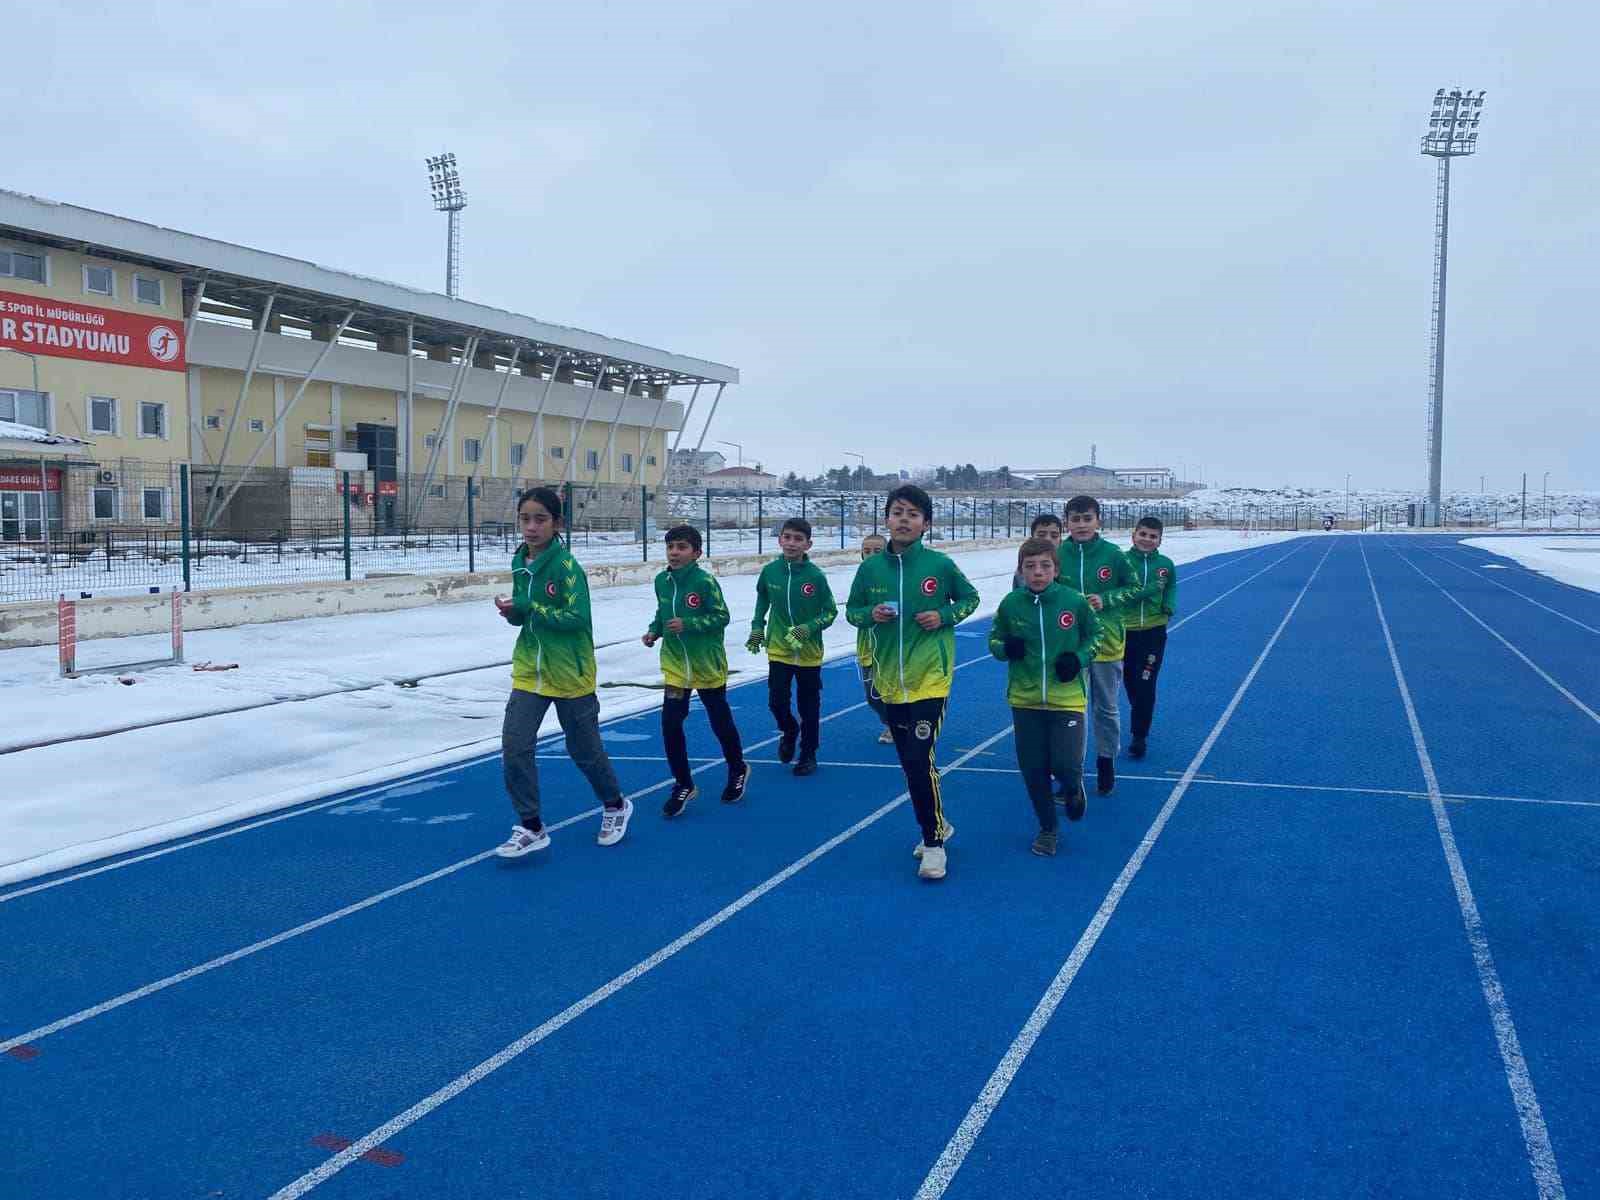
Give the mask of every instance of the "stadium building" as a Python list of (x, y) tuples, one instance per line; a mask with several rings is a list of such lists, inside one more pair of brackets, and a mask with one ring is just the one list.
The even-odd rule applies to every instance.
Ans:
[(368, 468), (351, 487), (382, 529), (458, 520), (468, 486), (488, 509), (526, 482), (572, 483), (598, 491), (664, 483), (670, 434), (682, 428), (694, 403), (715, 401), (740, 376), (734, 368), (314, 264), (73, 206), (0, 190), (0, 540), (18, 542), (109, 525), (169, 525), (177, 519), (179, 465), (190, 464), (194, 523), (216, 529), (252, 527), (297, 510), (297, 493), (325, 495), (334, 488), (333, 455), (341, 451), (365, 453)]

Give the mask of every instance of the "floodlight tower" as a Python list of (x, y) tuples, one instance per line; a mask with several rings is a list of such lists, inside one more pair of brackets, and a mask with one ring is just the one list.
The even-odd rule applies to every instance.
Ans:
[(1421, 153), (1438, 159), (1432, 314), (1430, 341), (1431, 373), (1431, 396), (1427, 443), (1429, 466), (1429, 501), (1437, 518), (1441, 503), (1443, 400), (1450, 170), (1450, 159), (1474, 154), (1485, 93), (1441, 88), (1436, 93), (1426, 135), (1421, 139)]
[(454, 153), (447, 152), (426, 159), (432, 197), (436, 210), (446, 212), (448, 220), (446, 295), (452, 298), (457, 297), (459, 286), (460, 226), (460, 213), (467, 205), (467, 198), (461, 187)]

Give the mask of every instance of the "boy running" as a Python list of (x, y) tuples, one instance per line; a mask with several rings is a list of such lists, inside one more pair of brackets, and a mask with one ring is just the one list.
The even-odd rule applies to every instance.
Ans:
[(1099, 621), (1083, 596), (1057, 580), (1057, 547), (1045, 538), (1029, 538), (1019, 549), (1019, 569), (1026, 583), (1002, 599), (988, 636), (991, 654), (1008, 663), (1007, 699), (1012, 711), (1018, 766), (1040, 825), (1032, 846), (1033, 853), (1046, 857), (1057, 853), (1058, 825), (1051, 785), (1052, 777), (1065, 781), (1067, 816), (1076, 822), (1087, 809), (1082, 777), (1086, 699), (1082, 683), (1082, 670), (1095, 656), (1100, 633)]
[(979, 594), (947, 555), (924, 547), (922, 538), (932, 519), (932, 503), (925, 490), (904, 484), (890, 492), (884, 509), (891, 540), (885, 553), (867, 558), (857, 570), (847, 605), (847, 621), (871, 632), (874, 684), (883, 701), (922, 836), (914, 854), (920, 858), (919, 877), (940, 880), (946, 875), (945, 842), (955, 831), (944, 818), (936, 759), (937, 739), (947, 705), (954, 665), (954, 626), (978, 608)]
[(690, 767), (684, 730), (692, 692), (698, 692), (728, 767), (728, 781), (720, 797), (725, 804), (743, 800), (750, 770), (743, 758), (741, 740), (725, 695), (728, 669), (723, 639), (730, 617), (720, 586), (698, 563), (702, 544), (699, 530), (683, 524), (668, 530), (665, 537), (668, 568), (655, 578), (657, 612), (642, 640), (648, 648), (661, 641), (661, 664), (666, 688), (662, 708), (663, 745), (676, 784), (662, 808), (665, 818), (677, 817), (698, 794)]
[[(894, 745), (894, 737), (888, 725), (884, 702), (874, 686), (872, 670), (872, 632), (870, 628), (860, 628), (857, 637), (857, 663), (867, 703), (884, 725), (877, 739), (880, 744)], [(887, 547), (887, 539), (881, 535), (874, 533), (863, 537), (860, 552), (863, 562), (874, 555), (883, 553)]]
[(1132, 534), (1133, 545), (1126, 553), (1144, 592), (1154, 583), (1157, 592), (1129, 605), (1125, 615), (1126, 641), (1124, 656), (1124, 686), (1131, 703), (1129, 756), (1136, 759), (1144, 758), (1156, 701), (1157, 679), (1164, 656), (1168, 622), (1176, 611), (1178, 574), (1174, 562), (1158, 552), (1165, 532), (1161, 519), (1147, 515), (1139, 520)]
[(1067, 508), (1067, 537), (1059, 551), (1062, 581), (1083, 593), (1101, 623), (1102, 631), (1096, 655), (1089, 667), (1094, 723), (1098, 795), (1109, 795), (1115, 787), (1114, 759), (1120, 744), (1119, 698), (1124, 650), (1123, 604), (1143, 597), (1132, 567), (1122, 551), (1099, 535), (1101, 519), (1098, 501), (1082, 494), (1069, 500)]
[[(799, 759), (792, 774), (806, 777), (816, 772), (820, 730), (821, 666), (823, 659), (822, 631), (833, 625), (838, 613), (826, 576), (807, 556), (813, 540), (810, 522), (796, 517), (785, 521), (778, 536), (782, 556), (767, 565), (758, 576), (756, 605), (751, 633), (745, 648), (757, 654), (765, 643), (769, 660), (769, 707), (780, 729), (779, 760), (786, 764), (794, 759), (798, 741)], [(799, 722), (790, 707), (791, 690), (798, 691)]]
[(495, 598), (496, 607), (507, 622), (519, 628), (512, 659), (512, 689), (505, 713), (502, 736), (504, 780), (520, 823), (496, 852), (502, 858), (516, 858), (549, 847), (551, 838), (542, 825), (536, 756), (538, 732), (552, 704), (566, 739), (567, 751), (604, 806), (597, 842), (606, 847), (622, 840), (634, 808), (623, 796), (601, 740), (590, 602), (585, 572), (559, 540), (563, 502), (553, 489), (538, 486), (519, 495), (516, 512), (523, 540), (512, 559), (513, 596)]

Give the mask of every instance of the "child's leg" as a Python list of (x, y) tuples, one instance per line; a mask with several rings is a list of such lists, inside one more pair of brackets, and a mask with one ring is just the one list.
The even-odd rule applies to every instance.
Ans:
[(736, 772), (744, 767), (741, 739), (727, 700), (726, 686), (716, 688), (701, 688), (697, 690), (731, 773)]
[(1058, 821), (1051, 785), (1052, 748), (1050, 743), (1049, 712), (1012, 707), (1015, 748), (1019, 770), (1042, 831), (1057, 830)]
[(1119, 693), (1121, 688), (1122, 663), (1120, 659), (1107, 662), (1095, 661), (1088, 668), (1091, 680), (1095, 748), (1097, 757), (1113, 758), (1117, 755), (1120, 743)]
[(1147, 630), (1137, 631), (1128, 635), (1127, 651), (1124, 662), (1126, 684), (1130, 699), (1130, 732), (1133, 739), (1143, 739), (1148, 736), (1152, 724), (1156, 698), (1157, 680), (1164, 657), (1167, 634), (1167, 626), (1158, 626)]
[(1061, 784), (1061, 790), (1068, 797), (1075, 797), (1083, 785), (1082, 774), (1086, 737), (1085, 713), (1073, 710), (1051, 712), (1052, 721), (1049, 732), (1049, 761), (1052, 774)]
[(551, 698), (514, 688), (506, 706), (502, 735), (503, 779), (521, 825), (532, 832), (542, 828), (536, 754), (538, 732), (551, 703)]
[(887, 712), (896, 747), (925, 846), (942, 845), (944, 816), (942, 809), (939, 775), (936, 765), (937, 740), (946, 706), (944, 697), (905, 704), (887, 704)]
[(688, 757), (684, 725), (690, 706), (690, 690), (668, 686), (665, 691), (661, 712), (662, 735), (664, 748), (672, 775), (679, 786), (687, 787), (694, 785)]
[(592, 693), (586, 696), (555, 701), (557, 716), (564, 733), (568, 754), (589, 782), (597, 797), (608, 808), (621, 808), (623, 803), (622, 793), (604, 747), (599, 727), (599, 706), (597, 696)]
[(872, 666), (863, 666), (858, 663), (858, 668), (862, 681), (866, 702), (882, 724), (888, 729), (889, 723), (885, 702), (875, 689)]
[(800, 758), (814, 758), (818, 751), (820, 740), (820, 713), (822, 682), (822, 668), (818, 666), (801, 666), (793, 668), (796, 681), (797, 700), (800, 717)]
[(785, 736), (794, 737), (800, 733), (800, 727), (791, 710), (790, 703), (791, 681), (795, 676), (795, 668), (790, 664), (774, 660), (769, 662), (768, 689), (769, 709), (772, 713), (779, 729)]

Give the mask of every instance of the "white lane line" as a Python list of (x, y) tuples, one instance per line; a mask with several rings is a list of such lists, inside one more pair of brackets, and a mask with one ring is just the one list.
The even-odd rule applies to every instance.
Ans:
[[(904, 792), (798, 859), (705, 920), (436, 1091), (351, 1144), (325, 1162), (273, 1194), (268, 1200), (293, 1200), (311, 1191), (367, 1152), (396, 1135), (700, 939), (840, 845), (872, 825), (907, 801), (909, 793)], [(952, 763), (952, 769), (1011, 733), (1010, 724)]]
[(944, 1194), (1083, 965), (1191, 783), (1301, 603), (1332, 550), (1330, 545), (1280, 622), (1112, 886), (1071, 953), (1057, 973), (918, 1189), (915, 1200), (936, 1200)]
[(1364, 548), (1362, 557), (1383, 635), (1431, 802), (1435, 825), (1444, 853), (1514, 1104), (1518, 1115), (1533, 1176), (1541, 1200), (1560, 1200), (1566, 1195), (1554, 1152), (1509, 1008), (1439, 788), (1438, 781)]
[(1427, 547), (1423, 547), (1424, 551), (1444, 563), (1462, 571), (1473, 578), (1493, 585), (1517, 597), (1590, 633), (1600, 635), (1600, 630), (1547, 605), (1516, 589), (1511, 588), (1496, 579), (1484, 576), (1464, 565), (1454, 561)]
[(1600, 715), (1581, 701), (1571, 692), (1536, 664), (1525, 654), (1453, 596), (1440, 584), (1409, 559), (1395, 550), (1396, 556), (1434, 586), (1453, 604), (1495, 638), (1576, 707), (1596, 723), (1600, 725)]
[(1297, 542), (1289, 553), (1274, 561), (1219, 595), (1205, 605), (1191, 613), (1186, 614), (1170, 624), (1168, 632), (1174, 632), (1241, 588), (1285, 561), (1304, 548), (1304, 542)]

